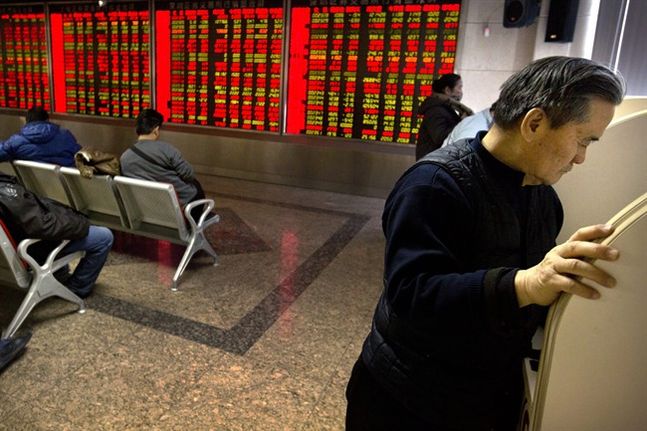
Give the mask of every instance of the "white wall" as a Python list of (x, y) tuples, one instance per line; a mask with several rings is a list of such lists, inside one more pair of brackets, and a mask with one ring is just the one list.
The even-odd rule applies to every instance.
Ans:
[[(533, 60), (554, 55), (561, 55), (591, 58), (600, 0), (580, 0), (573, 43), (546, 43), (544, 40), (550, 0), (543, 0), (539, 17), (531, 26), (519, 28), (503, 28), (503, 18), (504, 0), (463, 0), (457, 56), (456, 72), (462, 76), (464, 85), (464, 103), (476, 111), (486, 108), (498, 97), (500, 85), (512, 74)], [(485, 37), (484, 30), (489, 27), (489, 36)]]
[[(504, 0), (462, 0), (463, 10), (461, 16), (459, 40), (457, 51), (456, 72), (462, 76), (464, 87), (463, 103), (477, 111), (487, 107), (498, 98), (500, 85), (514, 72), (519, 70), (526, 64), (532, 60), (536, 33), (536, 24), (521, 28), (503, 28), (503, 21)], [(485, 27), (489, 27), (489, 37), (485, 37), (484, 32)]]

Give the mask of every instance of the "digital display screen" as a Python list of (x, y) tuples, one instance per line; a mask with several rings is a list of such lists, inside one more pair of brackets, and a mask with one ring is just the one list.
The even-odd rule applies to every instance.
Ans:
[(387, 4), (380, 0), (293, 0), (291, 9), (286, 132), (291, 133), (406, 143), (414, 143), (418, 128), (416, 114), (419, 105), (431, 92), (432, 81), (440, 75), (453, 72), (457, 42), (460, 2), (452, 1), (421, 1), (414, 4)]
[(283, 35), (283, 9), (281, 0), (242, 0), (238, 1), (167, 2), (156, 2), (156, 86), (157, 108), (169, 122), (275, 132), (279, 130), (281, 67), (281, 54)]
[[(285, 11), (282, 0), (108, 1), (103, 7), (94, 2), (48, 3), (48, 27), (44, 6), (0, 6), (0, 107), (27, 108), (38, 103), (55, 112), (123, 118), (134, 118), (143, 107), (154, 107), (171, 123), (271, 132), (414, 144), (419, 124), (418, 107), (431, 92), (431, 83), (441, 75), (454, 71), (461, 1), (455, 0), (395, 0), (290, 0), (290, 9)], [(53, 88), (49, 89), (48, 62), (50, 57)], [(48, 29), (51, 53), (47, 53)]]
[(135, 2), (123, 3), (112, 2), (100, 8), (97, 4), (70, 4), (50, 6), (50, 17), (55, 105), (54, 110), (58, 112), (129, 118), (134, 117), (144, 107), (150, 107), (150, 60), (149, 51), (150, 25), (148, 2)]
[(42, 106), (46, 109), (50, 110), (50, 101), (46, 31), (44, 10), (42, 6), (0, 6), (0, 107), (11, 108), (27, 109), (33, 106)]

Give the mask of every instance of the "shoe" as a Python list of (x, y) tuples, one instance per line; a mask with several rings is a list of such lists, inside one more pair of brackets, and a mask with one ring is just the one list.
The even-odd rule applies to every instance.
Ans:
[(67, 282), (72, 275), (70, 271), (69, 272), (69, 267), (66, 266), (53, 273), (54, 278), (60, 283), (64, 285), (66, 285)]
[(76, 288), (70, 286), (66, 286), (70, 291), (78, 296), (82, 299), (86, 299), (92, 292), (91, 288), (89, 291), (83, 291)]
[(0, 340), (0, 370), (4, 369), (8, 364), (19, 356), (24, 350), (31, 337), (31, 333), (18, 337), (5, 339)]
[(76, 286), (75, 280), (73, 279), (73, 275), (71, 275), (70, 279), (68, 279), (66, 283), (64, 283), (65, 287), (73, 293), (80, 297), (82, 299), (84, 299), (88, 297), (92, 292), (92, 290), (93, 286), (88, 287), (90, 288), (81, 289), (77, 287)]

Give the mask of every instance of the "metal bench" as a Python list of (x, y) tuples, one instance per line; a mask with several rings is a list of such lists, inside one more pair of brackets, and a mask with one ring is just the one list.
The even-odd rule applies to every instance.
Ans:
[[(115, 176), (114, 183), (122, 202), (130, 228), (130, 232), (154, 238), (168, 240), (175, 243), (186, 245), (186, 249), (173, 278), (172, 285), (172, 290), (177, 290), (178, 281), (193, 255), (200, 250), (204, 250), (214, 258), (214, 265), (217, 264), (217, 255), (209, 243), (204, 234), (207, 227), (219, 221), (221, 217), (210, 214), (214, 207), (214, 202), (210, 199), (197, 200), (186, 205), (183, 212), (172, 185), (120, 176)], [(204, 204), (203, 210), (197, 222), (191, 217), (191, 209)]]
[(113, 181), (111, 177), (107, 175), (95, 175), (91, 178), (86, 178), (82, 177), (79, 170), (75, 168), (61, 167), (58, 173), (69, 197), (73, 208), (85, 214), (92, 224), (104, 226), (118, 230), (131, 229), (128, 221), (124, 216), (125, 213), (120, 199), (115, 193)]
[[(91, 223), (134, 234), (169, 241), (187, 247), (172, 280), (172, 290), (177, 290), (179, 280), (193, 255), (200, 250), (204, 250), (215, 259), (213, 264), (217, 264), (217, 255), (205, 237), (205, 229), (220, 220), (219, 216), (211, 213), (214, 207), (213, 199), (204, 199), (192, 202), (182, 208), (172, 185), (170, 184), (119, 176), (113, 178), (101, 175), (88, 179), (82, 177), (77, 169), (30, 161), (15, 161), (14, 166), (25, 187), (39, 195), (54, 199), (66, 204), (88, 216)], [(191, 210), (202, 205), (203, 209), (197, 223), (191, 216)]]
[(18, 177), (27, 189), (40, 196), (47, 197), (69, 206), (73, 206), (59, 174), (60, 166), (51, 164), (31, 161), (19, 160), (13, 162), (13, 166), (16, 172)]

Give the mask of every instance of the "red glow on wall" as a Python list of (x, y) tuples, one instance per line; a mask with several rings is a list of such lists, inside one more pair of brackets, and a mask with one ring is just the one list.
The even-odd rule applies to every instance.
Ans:
[(63, 38), (62, 16), (55, 14), (50, 17), (52, 53), (52, 63), (54, 88), (55, 92), (54, 95), (55, 101), (54, 112), (66, 112), (66, 95), (65, 70), (63, 56), (64, 51)]
[(156, 75), (156, 110), (162, 114), (167, 121), (170, 117), (170, 104), (171, 96), (170, 92), (171, 88), (170, 83), (171, 58), (170, 41), (170, 15), (169, 11), (157, 11), (155, 15), (156, 43), (155, 63)]
[(297, 7), (292, 9), (291, 14), (290, 45), (289, 51), (290, 55), (289, 73), (291, 79), (288, 80), (287, 99), (287, 106), (289, 106), (291, 111), (287, 118), (286, 131), (289, 133), (298, 133), (305, 128), (306, 88), (307, 66), (308, 51), (307, 44), (310, 38), (309, 30), (310, 22), (310, 12), (309, 8), (301, 8)]

